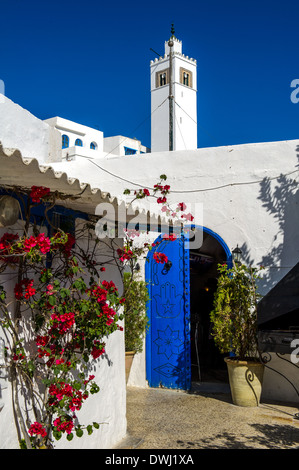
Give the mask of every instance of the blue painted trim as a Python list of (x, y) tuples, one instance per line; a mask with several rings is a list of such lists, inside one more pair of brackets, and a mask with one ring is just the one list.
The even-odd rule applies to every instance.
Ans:
[[(225, 242), (217, 233), (206, 227), (197, 225), (191, 225), (186, 228), (195, 228), (201, 230), (206, 233), (210, 235), (217, 240), (224, 250), (226, 255), (227, 260), (226, 260), (228, 268), (232, 268), (232, 254), (230, 250)], [(146, 379), (150, 385), (152, 381), (151, 372), (152, 367), (151, 360), (151, 346), (150, 325), (146, 335), (146, 345), (145, 349), (146, 355)], [(149, 298), (150, 299), (152, 298), (151, 293), (152, 289), (151, 284), (151, 264), (153, 261), (153, 254), (156, 250), (151, 250), (148, 254), (146, 259), (145, 270), (145, 280), (148, 286)], [(148, 316), (150, 323), (151, 317), (151, 300), (149, 300), (146, 307)], [(160, 234), (155, 241), (156, 242), (160, 241), (164, 234)], [(187, 389), (190, 388), (190, 383), (187, 383)], [(185, 251), (188, 253), (188, 250)]]
[(201, 230), (206, 233), (210, 235), (217, 240), (224, 250), (226, 255), (228, 268), (232, 267), (232, 254), (227, 244), (226, 243), (217, 233), (206, 227), (198, 225), (192, 225), (190, 226), (186, 226), (186, 228), (195, 228)]
[(62, 137), (62, 148), (68, 148), (69, 146), (69, 137), (67, 135), (63, 134)]

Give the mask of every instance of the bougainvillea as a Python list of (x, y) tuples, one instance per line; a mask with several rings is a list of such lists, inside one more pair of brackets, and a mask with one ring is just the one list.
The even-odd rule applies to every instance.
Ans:
[[(120, 323), (126, 295), (120, 295), (114, 281), (102, 279), (105, 268), (95, 254), (100, 241), (87, 235), (89, 240), (93, 239), (93, 248), (89, 243), (86, 251), (79, 247), (73, 234), (64, 232), (50, 221), (51, 230), (47, 233), (39, 232), (34, 222), (31, 227), (30, 209), (43, 202), (45, 207), (54, 206), (58, 193), (51, 193), (49, 188), (33, 186), (30, 192), (20, 191), (21, 197), (29, 197), (30, 204), (24, 204), (24, 234), (6, 233), (0, 238), (0, 264), (1, 272), (6, 269), (14, 269), (16, 280), (14, 288), (15, 312), (11, 311), (4, 287), (0, 285), (1, 326), (10, 334), (10, 343), (7, 349), (7, 362), (11, 371), (16, 424), (21, 447), (26, 448), (53, 447), (53, 441), (65, 435), (69, 441), (75, 436), (81, 437), (85, 429), (90, 434), (99, 427), (99, 423), (84, 425), (79, 423), (76, 414), (83, 406), (89, 396), (99, 392), (95, 377), (89, 373), (91, 363), (100, 361), (102, 356), (106, 354), (106, 338), (116, 331), (124, 331)], [(155, 244), (145, 243), (141, 250), (134, 247), (131, 239), (139, 234), (134, 230), (126, 233), (127, 240), (122, 248), (117, 247), (112, 258), (120, 268), (129, 264), (133, 268), (143, 250), (156, 249)], [(159, 204), (166, 203), (170, 189), (169, 185), (161, 184), (167, 177), (162, 174), (160, 183), (154, 186), (152, 194)], [(167, 256), (157, 251), (152, 258), (158, 263), (167, 263)], [(150, 197), (150, 192), (146, 188), (134, 193), (135, 198)], [(23, 409), (19, 402), (19, 393), (28, 396), (28, 402)], [(87, 223), (82, 232), (94, 233), (94, 225)], [(166, 235), (163, 240), (171, 242), (176, 239), (176, 235)], [(181, 203), (175, 214), (186, 208)], [(45, 393), (41, 397), (41, 384)]]

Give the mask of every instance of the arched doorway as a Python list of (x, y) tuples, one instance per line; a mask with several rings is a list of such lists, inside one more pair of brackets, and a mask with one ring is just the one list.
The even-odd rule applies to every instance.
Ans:
[(191, 380), (194, 382), (228, 382), (227, 369), (224, 360), (224, 356), (219, 353), (211, 333), (210, 313), (213, 308), (214, 295), (217, 287), (218, 272), (217, 268), (219, 264), (231, 264), (231, 254), (227, 246), (219, 236), (207, 228), (202, 228), (202, 244), (200, 248), (194, 249), (190, 248), (189, 252), (190, 268), (190, 310), (191, 332)]
[[(148, 312), (150, 325), (146, 338), (146, 377), (150, 387), (157, 387), (174, 388), (186, 390), (191, 389), (191, 381), (210, 379), (207, 374), (208, 368), (213, 364), (217, 366), (219, 357), (209, 341), (209, 312), (210, 298), (213, 294), (217, 277), (217, 263), (231, 263), (231, 254), (225, 242), (215, 233), (204, 227), (194, 227), (202, 233), (203, 242), (200, 248), (195, 249), (182, 237), (174, 241), (166, 241), (162, 235), (156, 240), (157, 244), (154, 249), (149, 252), (146, 265), (146, 280), (148, 284), (150, 300), (148, 304)], [(171, 262), (171, 267), (155, 262), (154, 254), (162, 251)]]

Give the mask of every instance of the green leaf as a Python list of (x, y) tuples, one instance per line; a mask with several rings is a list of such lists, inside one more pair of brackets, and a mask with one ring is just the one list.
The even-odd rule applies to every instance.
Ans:
[(93, 422), (93, 424), (94, 428), (99, 429), (99, 424), (95, 422)]
[(88, 435), (90, 435), (94, 432), (93, 431), (92, 425), (88, 425), (87, 428)]
[(83, 430), (81, 429), (77, 429), (76, 432), (76, 436), (80, 438), (81, 437), (83, 436)]
[(75, 382), (74, 381), (73, 386), (76, 390), (80, 390), (81, 388), (81, 383), (79, 382)]
[(56, 304), (56, 297), (54, 295), (50, 295), (48, 299), (48, 301), (51, 306), (55, 306)]
[(70, 441), (72, 440), (74, 436), (73, 437), (73, 433), (71, 433), (67, 435), (67, 440)]
[(55, 440), (59, 440), (61, 438), (62, 434), (61, 432), (55, 432), (54, 430), (53, 434), (53, 438), (54, 436)]

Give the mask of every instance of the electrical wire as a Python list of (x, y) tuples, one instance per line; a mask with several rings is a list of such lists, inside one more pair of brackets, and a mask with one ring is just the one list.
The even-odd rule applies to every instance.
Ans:
[[(285, 177), (293, 174), (298, 172), (298, 169), (297, 169), (290, 172), (276, 176), (272, 177), (266, 177), (262, 179), (258, 180), (243, 182), (228, 183), (223, 185), (216, 186), (207, 188), (196, 189), (186, 190), (188, 189), (182, 190), (170, 190), (169, 193), (178, 194), (205, 192), (221, 189), (232, 186), (238, 186), (255, 184), (262, 183), (266, 179), (269, 181), (275, 180), (281, 177)], [(109, 174), (114, 177), (128, 183), (142, 188), (149, 189), (153, 190), (154, 188), (132, 181), (115, 174), (108, 170), (102, 167), (89, 158), (87, 158), (88, 160), (104, 172)]]
[[(175, 194), (186, 194), (213, 191), (227, 187), (247, 185), (262, 183), (266, 178), (268, 181), (272, 181), (282, 177), (288, 176), (298, 172), (298, 169), (297, 169), (290, 172), (276, 176), (272, 177), (266, 177), (262, 179), (258, 180), (243, 182), (229, 183), (212, 187), (206, 188), (195, 189), (187, 190), (171, 190), (168, 192)], [(92, 159), (88, 157), (86, 157), (88, 161), (93, 164), (101, 170), (117, 179), (121, 180), (125, 182), (141, 188), (154, 190), (154, 188), (130, 180), (114, 173), (102, 167), (98, 164)], [(164, 104), (169, 98), (169, 96), (152, 111), (132, 132), (134, 132), (145, 122), (152, 116), (154, 112)], [(126, 136), (118, 145), (105, 155), (106, 157), (110, 154), (124, 142), (127, 138)], [(175, 101), (174, 101), (177, 106), (184, 111), (187, 116), (196, 123), (196, 121)]]

